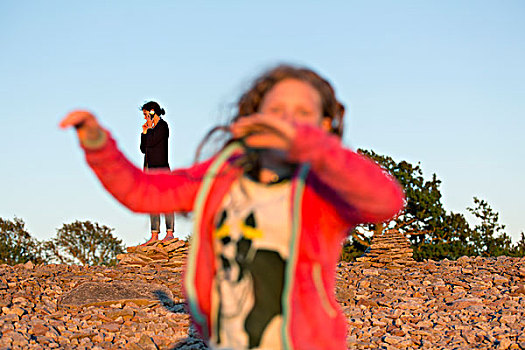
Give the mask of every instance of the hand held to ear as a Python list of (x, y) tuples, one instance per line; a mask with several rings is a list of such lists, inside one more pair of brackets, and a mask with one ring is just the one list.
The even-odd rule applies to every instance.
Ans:
[(156, 114), (152, 120), (151, 125), (152, 129), (153, 128), (157, 125), (160, 120), (160, 117), (157, 115)]
[(149, 119), (143, 124), (142, 129), (144, 134), (146, 134), (148, 129), (152, 128), (152, 123), (151, 119)]

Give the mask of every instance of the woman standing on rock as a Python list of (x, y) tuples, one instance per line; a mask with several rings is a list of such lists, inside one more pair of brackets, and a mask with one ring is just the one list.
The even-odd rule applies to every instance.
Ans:
[[(161, 116), (165, 114), (165, 110), (155, 101), (151, 101), (144, 104), (141, 109), (144, 116), (145, 122), (142, 126), (140, 149), (144, 156), (144, 170), (147, 171), (169, 170), (168, 150), (169, 128), (168, 124)], [(144, 245), (158, 241), (160, 229), (160, 214), (150, 214), (151, 230), (151, 237)], [(166, 229), (166, 235), (163, 241), (167, 241), (173, 239), (174, 223), (174, 213), (164, 213)]]
[(228, 128), (232, 138), (221, 151), (210, 159), (189, 168), (154, 174), (145, 173), (130, 163), (117, 148), (109, 132), (103, 129), (91, 113), (84, 111), (73, 111), (60, 123), (61, 127), (75, 126), (88, 162), (104, 186), (118, 200), (135, 212), (194, 212), (195, 224), (185, 276), (186, 296), (193, 319), (202, 336), (216, 349), (278, 348), (293, 349), (346, 349), (346, 321), (335, 299), (334, 290), (336, 269), (342, 241), (351, 228), (361, 223), (378, 222), (390, 218), (403, 207), (403, 194), (398, 184), (372, 161), (342, 146), (340, 139), (344, 112), (330, 84), (312, 70), (285, 65), (277, 67), (260, 76), (239, 100), (237, 112)]

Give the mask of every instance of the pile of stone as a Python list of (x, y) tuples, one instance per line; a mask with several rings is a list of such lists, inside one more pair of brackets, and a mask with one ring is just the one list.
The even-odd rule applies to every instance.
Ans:
[(169, 268), (182, 269), (185, 263), (188, 250), (188, 245), (186, 241), (176, 238), (166, 241), (158, 241), (139, 246), (129, 247), (127, 249), (128, 254), (120, 254), (116, 256), (119, 261), (119, 265), (124, 266), (138, 267), (147, 266), (159, 266), (163, 268)]
[(401, 266), (412, 264), (416, 261), (412, 258), (413, 252), (410, 243), (404, 234), (396, 230), (387, 230), (381, 234), (376, 234), (372, 237), (372, 241), (370, 246), (362, 257), (355, 259), (360, 262), (370, 261), (374, 267), (381, 267), (387, 265), (391, 267), (396, 266), (403, 267)]
[(370, 262), (358, 263), (341, 263), (336, 286), (337, 298), (347, 318), (349, 329), (347, 340), (348, 348), (357, 349), (525, 349), (525, 258), (500, 257), (496, 258), (463, 257), (455, 261), (446, 260), (417, 262), (401, 269), (375, 268)]
[(207, 349), (206, 345), (194, 334), (190, 325), (190, 318), (185, 308), (182, 290), (182, 273), (175, 270), (150, 266), (138, 267), (119, 266), (115, 267), (91, 267), (60, 265), (33, 265), (29, 263), (14, 266), (0, 265), (0, 349), (130, 349), (134, 350), (145, 349)]
[[(377, 267), (370, 261), (339, 264), (336, 285), (336, 298), (348, 322), (347, 347), (353, 349), (525, 349), (525, 258), (500, 257), (496, 258), (463, 257), (455, 261), (446, 260), (417, 262), (401, 268)], [(206, 349), (206, 345), (196, 337), (192, 329), (182, 290), (182, 271), (153, 264), (141, 266), (91, 267), (60, 265), (33, 265), (28, 263), (14, 266), (0, 265), (0, 349), (171, 349)]]

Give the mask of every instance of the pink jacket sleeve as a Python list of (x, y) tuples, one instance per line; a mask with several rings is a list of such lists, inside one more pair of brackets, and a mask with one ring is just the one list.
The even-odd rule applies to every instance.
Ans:
[(343, 148), (339, 138), (318, 128), (307, 125), (299, 125), (289, 153), (289, 158), (294, 161), (301, 162), (310, 162), (314, 173), (327, 185), (331, 188), (349, 205), (359, 213), (358, 223), (375, 223), (387, 220), (392, 217), (401, 210), (404, 204), (404, 196), (400, 185), (385, 171), (373, 161), (348, 149)]
[(84, 147), (87, 162), (106, 189), (122, 204), (134, 212), (153, 213), (178, 212), (188, 212), (192, 210), (195, 197), (205, 171), (209, 162), (202, 163), (187, 169), (183, 169), (172, 171), (145, 172), (135, 166), (118, 150), (116, 143), (107, 131), (108, 139), (101, 149), (93, 150)]

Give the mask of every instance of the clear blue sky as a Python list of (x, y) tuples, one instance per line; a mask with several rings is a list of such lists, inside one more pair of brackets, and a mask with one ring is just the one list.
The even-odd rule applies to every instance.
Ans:
[[(308, 65), (329, 78), (348, 110), (344, 141), (350, 147), (367, 149), (421, 165), (428, 179), (434, 172), (442, 181), (443, 204), (450, 211), (465, 213), (474, 195), (489, 202), (515, 241), (525, 228), (524, 152), (525, 90), (525, 1), (259, 1), (29, 1), (5, 0), (0, 3), (0, 84), (1, 126), (0, 218), (23, 218), (31, 235), (39, 239), (52, 238), (63, 223), (88, 219), (115, 228), (115, 235), (129, 245), (143, 242), (149, 231), (149, 217), (129, 212), (105, 192), (86, 165), (73, 132), (58, 130), (57, 123), (70, 109), (90, 108), (114, 135), (124, 153), (139, 167), (143, 162), (139, 147), (142, 118), (138, 106), (150, 99), (158, 100), (167, 112), (165, 118), (170, 126), (170, 163), (175, 167), (190, 165), (197, 145), (209, 128), (227, 119), (229, 107), (258, 72), (281, 61)], [(181, 237), (188, 235), (191, 226), (178, 220), (176, 232)]]

